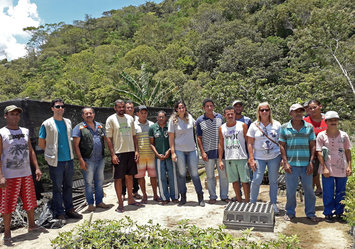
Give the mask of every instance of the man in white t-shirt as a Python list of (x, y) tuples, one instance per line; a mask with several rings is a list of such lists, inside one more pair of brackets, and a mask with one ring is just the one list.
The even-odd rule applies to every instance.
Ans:
[(139, 155), (134, 123), (134, 119), (129, 115), (125, 114), (125, 102), (119, 99), (115, 101), (114, 109), (116, 113), (108, 117), (106, 121), (106, 131), (108, 147), (110, 152), (112, 161), (114, 168), (114, 182), (116, 194), (118, 199), (119, 205), (116, 211), (120, 213), (124, 212), (122, 193), (122, 178), (125, 178), (128, 195), (128, 205), (142, 206), (142, 204), (134, 200), (132, 195), (133, 179), (133, 175), (137, 174), (137, 168), (136, 163), (139, 159)]
[(23, 204), (23, 209), (27, 212), (28, 220), (28, 231), (39, 230), (37, 231), (46, 230), (37, 226), (34, 221), (34, 210), (37, 206), (36, 195), (31, 170), (31, 164), (35, 166), (35, 170), (36, 180), (39, 181), (42, 174), (39, 168), (35, 153), (31, 145), (28, 129), (19, 127), (20, 115), (23, 111), (22, 109), (14, 105), (10, 105), (5, 108), (4, 113), (4, 117), (6, 121), (6, 126), (0, 129), (0, 155), (1, 159), (0, 170), (0, 213), (2, 214), (4, 226), (4, 234), (3, 241), (4, 245), (10, 246), (12, 243), (10, 227), (11, 221), (11, 215), (16, 210), (17, 200), (20, 196)]

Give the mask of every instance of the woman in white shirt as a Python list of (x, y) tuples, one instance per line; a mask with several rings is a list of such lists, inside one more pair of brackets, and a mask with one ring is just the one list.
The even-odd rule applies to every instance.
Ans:
[(186, 204), (186, 194), (187, 190), (186, 185), (186, 167), (187, 167), (195, 188), (198, 198), (199, 205), (204, 206), (202, 186), (198, 173), (198, 154), (195, 143), (193, 130), (195, 125), (195, 121), (191, 115), (187, 111), (186, 106), (181, 100), (175, 104), (175, 111), (170, 118), (168, 126), (169, 139), (172, 161), (177, 163), (177, 176), (179, 192), (181, 196), (179, 204), (180, 206)]
[(264, 102), (259, 104), (256, 111), (257, 121), (252, 123), (247, 133), (249, 157), (248, 163), (253, 171), (253, 177), (251, 187), (250, 202), (254, 204), (257, 200), (258, 193), (265, 171), (267, 164), (268, 168), (268, 173), (270, 188), (269, 194), (271, 203), (273, 207), (275, 214), (280, 214), (276, 204), (277, 202), (277, 194), (278, 184), (277, 182), (279, 169), (281, 160), (280, 149), (278, 142), (281, 124), (272, 118), (271, 109), (270, 105), (266, 102)]

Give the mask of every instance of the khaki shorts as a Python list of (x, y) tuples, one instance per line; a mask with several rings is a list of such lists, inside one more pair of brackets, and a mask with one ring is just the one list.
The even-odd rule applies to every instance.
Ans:
[(247, 159), (241, 159), (239, 160), (226, 160), (225, 166), (227, 174), (228, 179), (229, 183), (238, 182), (240, 178), (240, 182), (245, 183), (249, 183), (250, 181), (249, 169), (248, 166)]

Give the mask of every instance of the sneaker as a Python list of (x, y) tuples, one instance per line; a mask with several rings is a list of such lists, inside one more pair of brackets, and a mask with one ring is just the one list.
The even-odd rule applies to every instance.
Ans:
[(277, 204), (272, 204), (272, 205), (274, 212), (275, 215), (279, 215), (280, 213), (279, 208), (278, 210)]
[(333, 215), (325, 215), (325, 221), (329, 223), (331, 223), (335, 220), (333, 220)]
[(284, 220), (287, 221), (291, 221), (296, 217), (294, 216), (285, 214), (284, 216)]
[(65, 225), (66, 223), (66, 217), (63, 213), (62, 215), (59, 215), (55, 218), (58, 219), (60, 221), (60, 225)]
[(66, 212), (66, 215), (69, 217), (67, 218), (78, 219), (82, 219), (83, 217), (82, 215), (78, 213), (73, 209), (73, 210)]
[(88, 212), (92, 212), (96, 210), (95, 209), (94, 204), (93, 206), (92, 204), (88, 206), (87, 210)]

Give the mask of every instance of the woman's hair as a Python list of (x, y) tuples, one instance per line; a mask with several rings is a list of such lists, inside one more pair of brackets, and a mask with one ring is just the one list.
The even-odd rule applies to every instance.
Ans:
[(309, 105), (313, 103), (319, 106), (321, 105), (320, 101), (316, 99), (313, 99), (309, 101), (308, 104)]
[(261, 120), (260, 116), (259, 111), (261, 107), (262, 106), (267, 105), (270, 110), (269, 113), (269, 121), (272, 125), (273, 123), (273, 121), (271, 108), (270, 104), (267, 102), (263, 102), (259, 104), (256, 110), (257, 124), (260, 124)]
[(177, 102), (174, 107), (174, 111), (171, 116), (170, 118), (175, 126), (178, 122), (178, 113), (177, 111), (179, 104), (183, 104), (185, 108), (184, 119), (184, 120), (187, 124), (188, 120), (188, 114), (187, 109), (185, 103), (181, 100)]

